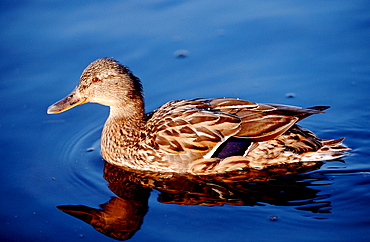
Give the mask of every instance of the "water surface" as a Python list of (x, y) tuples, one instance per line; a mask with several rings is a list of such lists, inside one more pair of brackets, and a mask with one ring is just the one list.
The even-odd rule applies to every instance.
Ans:
[[(200, 97), (238, 97), (256, 102), (279, 103), (301, 106), (328, 105), (332, 107), (325, 115), (315, 115), (300, 123), (325, 139), (347, 137), (345, 144), (353, 149), (350, 155), (339, 161), (324, 162), (314, 169), (301, 174), (285, 175), (271, 181), (247, 181), (232, 184), (219, 182), (211, 188), (211, 195), (205, 195), (207, 188), (194, 187), (203, 190), (189, 200), (161, 188), (150, 188), (147, 200), (139, 200), (148, 208), (140, 229), (132, 236), (131, 241), (321, 241), (368, 241), (370, 221), (370, 164), (369, 159), (370, 91), (370, 6), (367, 1), (312, 1), (299, 3), (295, 1), (201, 1), (157, 1), (132, 1), (2, 1), (1, 6), (1, 28), (0, 91), (1, 108), (0, 129), (0, 150), (2, 157), (1, 188), (1, 216), (0, 237), (2, 241), (75, 241), (83, 239), (90, 241), (111, 241), (112, 239), (96, 231), (88, 224), (57, 209), (61, 205), (82, 205), (95, 209), (121, 194), (104, 177), (104, 163), (99, 152), (100, 131), (108, 113), (108, 108), (94, 104), (87, 104), (58, 115), (46, 115), (46, 107), (68, 94), (75, 86), (82, 71), (90, 62), (101, 57), (113, 57), (129, 67), (143, 82), (147, 110), (151, 111), (169, 100)], [(214, 206), (195, 205), (204, 200)], [(230, 194), (221, 202), (218, 194)], [(186, 57), (178, 57), (179, 50), (186, 53)]]

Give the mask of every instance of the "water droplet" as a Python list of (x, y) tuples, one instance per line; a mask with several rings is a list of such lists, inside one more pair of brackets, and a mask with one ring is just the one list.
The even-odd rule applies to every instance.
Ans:
[(184, 58), (188, 56), (189, 52), (186, 50), (181, 49), (176, 51), (175, 51), (174, 55), (176, 56), (174, 57), (180, 58)]
[(278, 216), (273, 216), (275, 215), (269, 217), (270, 222), (271, 221), (277, 221), (278, 220)]
[(296, 94), (291, 92), (292, 93), (287, 93), (285, 96), (288, 98), (293, 98), (297, 95)]

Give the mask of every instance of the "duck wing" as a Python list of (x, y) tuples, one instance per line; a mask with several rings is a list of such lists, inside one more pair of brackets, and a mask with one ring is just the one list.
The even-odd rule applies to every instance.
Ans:
[(297, 122), (313, 114), (324, 113), (320, 111), (329, 107), (327, 106), (318, 106), (307, 109), (293, 106), (274, 104), (262, 104), (236, 99), (228, 98), (210, 99), (210, 106), (214, 109), (226, 113), (238, 116), (242, 121), (240, 131), (234, 136), (238, 137), (251, 139), (255, 141), (264, 141), (272, 139), (284, 133)]
[[(305, 109), (291, 106), (270, 104), (260, 104), (243, 100), (230, 98), (218, 98), (216, 99), (197, 99), (172, 101), (167, 103), (152, 113), (147, 122), (148, 133), (154, 134), (154, 139), (157, 146), (161, 149), (171, 154), (179, 154), (185, 152), (197, 153), (201, 156), (210, 157), (217, 151), (218, 147), (228, 140), (231, 137), (246, 139), (254, 141), (262, 141), (273, 139), (289, 130), (296, 122), (312, 114), (321, 113), (321, 108), (317, 108)], [(248, 145), (242, 144), (247, 147)]]
[(147, 122), (147, 127), (148, 133), (155, 134), (153, 138), (157, 146), (162, 150), (171, 154), (179, 154), (183, 152), (197, 153), (199, 157), (203, 156), (215, 147), (237, 133), (240, 129), (241, 120), (238, 116), (212, 109), (209, 104), (202, 99), (195, 99), (191, 100), (186, 100), (172, 101), (167, 103), (155, 111)]

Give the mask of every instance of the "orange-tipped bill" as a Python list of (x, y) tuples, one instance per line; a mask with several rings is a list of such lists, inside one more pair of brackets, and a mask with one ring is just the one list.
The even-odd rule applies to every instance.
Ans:
[(61, 100), (48, 107), (47, 112), (49, 114), (55, 114), (63, 112), (72, 108), (79, 105), (83, 104), (87, 102), (86, 98), (82, 98), (79, 93), (77, 89), (74, 89), (68, 96)]

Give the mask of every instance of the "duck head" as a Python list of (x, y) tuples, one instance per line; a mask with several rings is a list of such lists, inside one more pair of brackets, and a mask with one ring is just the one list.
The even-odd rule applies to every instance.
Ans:
[(91, 63), (83, 72), (80, 78), (80, 81), (76, 88), (67, 96), (63, 99), (50, 106), (47, 111), (48, 114), (53, 114), (60, 113), (79, 105), (90, 102), (97, 103), (126, 111), (132, 110), (133, 105), (137, 107), (133, 109), (143, 109), (143, 100), (142, 87), (139, 79), (132, 74), (126, 66), (122, 65), (112, 58), (101, 58)]

